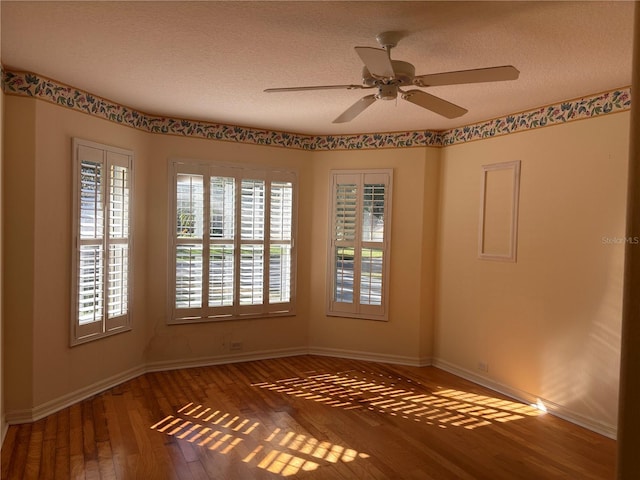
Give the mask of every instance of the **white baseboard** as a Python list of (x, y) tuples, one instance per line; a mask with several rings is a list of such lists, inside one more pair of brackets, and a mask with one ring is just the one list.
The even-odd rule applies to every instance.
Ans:
[(383, 363), (420, 367), (432, 365), (460, 377), (528, 404), (536, 404), (539, 399), (544, 403), (549, 413), (605, 436), (615, 439), (617, 434), (617, 426), (603, 423), (572, 411), (563, 406), (510, 386), (495, 381), (440, 359), (433, 359), (429, 357), (415, 357), (320, 347), (310, 347), (308, 348), (293, 348), (231, 354), (218, 356), (151, 362), (110, 377), (29, 409), (10, 411), (5, 413), (5, 418), (0, 427), (1, 440), (3, 441), (9, 425), (33, 422), (59, 411), (71, 405), (84, 400), (145, 373), (178, 369), (207, 366), (309, 354)]
[(24, 423), (34, 422), (74, 404), (82, 401), (104, 391), (134, 378), (146, 372), (144, 367), (137, 367), (99, 381), (77, 390), (29, 409), (10, 411), (6, 412), (6, 422), (10, 425)]
[(535, 405), (540, 401), (543, 403), (548, 413), (595, 432), (615, 440), (617, 436), (617, 426), (603, 423), (594, 419), (572, 411), (564, 406), (555, 403), (551, 401), (521, 390), (501, 383), (480, 375), (472, 371), (459, 367), (449, 362), (435, 358), (432, 364), (436, 367), (460, 377), (520, 401), (531, 405)]
[(6, 434), (8, 430), (8, 423), (6, 422), (4, 416), (0, 421), (0, 447), (3, 445)]
[(369, 352), (320, 347), (309, 347), (307, 353), (311, 355), (317, 355), (367, 361), (419, 367), (431, 365), (431, 357), (426, 357), (421, 358), (415, 357), (385, 354), (381, 354)]
[(186, 368), (200, 367), (225, 364), (269, 359), (300, 355), (306, 355), (308, 352), (306, 348), (289, 348), (285, 349), (281, 349), (231, 354), (207, 357), (202, 357), (194, 359), (147, 362), (145, 372), (152, 372), (172, 370)]
[(25, 409), (6, 412), (6, 425), (10, 425), (34, 422), (63, 409), (123, 383), (148, 372), (152, 372), (232, 363), (256, 360), (260, 360), (307, 354), (307, 348), (284, 349), (232, 354), (221, 356), (155, 362), (151, 362), (99, 381), (70, 393), (36, 406), (31, 409)]

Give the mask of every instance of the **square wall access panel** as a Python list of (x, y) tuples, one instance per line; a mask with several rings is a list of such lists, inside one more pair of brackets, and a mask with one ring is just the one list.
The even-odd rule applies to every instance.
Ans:
[(486, 165), (482, 165), (482, 181), (479, 226), (479, 258), (489, 260), (516, 262), (519, 189), (520, 175), (520, 161), (513, 161)]

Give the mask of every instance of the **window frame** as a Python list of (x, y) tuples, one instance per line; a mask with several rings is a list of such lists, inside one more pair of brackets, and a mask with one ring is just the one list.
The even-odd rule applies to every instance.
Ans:
[[(170, 158), (168, 162), (168, 192), (169, 196), (168, 227), (167, 324), (172, 325), (242, 320), (247, 319), (266, 318), (296, 315), (297, 251), (298, 169), (283, 168), (245, 163), (231, 163), (214, 160), (210, 161), (198, 159)], [(263, 300), (262, 304), (240, 305), (237, 288), (239, 283), (238, 275), (240, 259), (238, 255), (234, 256), (234, 277), (233, 304), (229, 306), (208, 306), (208, 295), (205, 289), (209, 282), (206, 276), (210, 265), (205, 265), (205, 260), (210, 253), (209, 248), (213, 242), (207, 232), (210, 227), (210, 182), (212, 177), (232, 177), (236, 179), (235, 192), (235, 232), (233, 240), (234, 251), (238, 252), (241, 245), (263, 243)], [(203, 194), (204, 220), (202, 238), (203, 249), (202, 258), (202, 306), (189, 309), (180, 309), (176, 307), (176, 246), (181, 242), (177, 235), (177, 179), (179, 174), (203, 175)], [(269, 255), (267, 251), (270, 245), (284, 242), (271, 240), (270, 228), (271, 182), (289, 181), (292, 186), (292, 207), (290, 253), (290, 293), (288, 302), (276, 303), (269, 303)], [(264, 213), (264, 236), (262, 241), (253, 241), (242, 239), (240, 233), (240, 200), (242, 180), (265, 180)], [(182, 310), (184, 315), (177, 313)]]
[[(393, 179), (393, 169), (367, 169), (351, 170), (331, 169), (329, 176), (329, 188), (330, 200), (329, 205), (327, 262), (326, 301), (326, 316), (333, 316), (381, 321), (389, 321), (389, 294), (392, 215)], [(366, 241), (362, 238), (363, 218), (363, 211), (362, 207), (365, 183), (370, 185), (372, 182), (385, 184), (383, 222), (383, 238), (381, 242)], [(361, 251), (368, 248), (382, 249), (383, 255), (381, 276), (382, 280), (381, 297), (381, 305), (362, 304), (360, 298), (360, 284), (362, 273)], [(336, 228), (337, 188), (338, 182), (341, 181), (356, 182), (358, 189), (356, 196), (356, 224), (353, 242), (342, 242), (337, 239)], [(341, 302), (335, 299), (336, 255), (335, 249), (341, 246), (349, 248), (349, 243), (353, 243), (354, 254), (353, 295), (353, 303)]]
[[(72, 226), (71, 285), (70, 346), (74, 346), (127, 331), (132, 329), (131, 313), (133, 302), (133, 266), (135, 183), (135, 156), (132, 150), (116, 147), (74, 137), (72, 141)], [(100, 320), (89, 323), (81, 324), (79, 316), (80, 306), (79, 295), (80, 279), (79, 268), (81, 246), (90, 245), (102, 245), (102, 314)], [(100, 183), (102, 202), (102, 239), (85, 240), (81, 238), (81, 173), (81, 165), (84, 160), (102, 164), (105, 173)], [(127, 252), (126, 291), (126, 311), (120, 315), (109, 318), (109, 255), (110, 247), (116, 245), (126, 245)], [(111, 166), (119, 166), (127, 169), (127, 183), (128, 191), (126, 235), (111, 238), (109, 233), (111, 214), (111, 196), (109, 189), (111, 178)], [(95, 158), (81, 158), (82, 149)]]

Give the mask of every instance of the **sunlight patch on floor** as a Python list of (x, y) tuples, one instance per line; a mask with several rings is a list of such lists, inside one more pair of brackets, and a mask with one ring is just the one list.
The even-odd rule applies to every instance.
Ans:
[(369, 455), (344, 446), (315, 438), (289, 429), (273, 428), (265, 435), (265, 426), (259, 422), (226, 413), (190, 402), (178, 410), (175, 415), (168, 415), (149, 428), (153, 430), (219, 454), (227, 455), (241, 445), (250, 452), (246, 455), (240, 454), (242, 462), (284, 477), (292, 476), (300, 472), (315, 470), (322, 466), (340, 462), (347, 463), (359, 459), (367, 459)]
[(439, 389), (429, 392), (422, 392), (410, 385), (400, 389), (396, 382), (413, 383), (408, 379), (378, 376), (383, 378), (375, 378), (355, 372), (330, 373), (284, 379), (273, 382), (262, 382), (253, 384), (253, 386), (343, 409), (364, 409), (415, 421), (445, 427), (452, 426), (470, 429), (541, 415), (545, 410), (538, 405), (534, 406), (509, 400), (452, 389)]

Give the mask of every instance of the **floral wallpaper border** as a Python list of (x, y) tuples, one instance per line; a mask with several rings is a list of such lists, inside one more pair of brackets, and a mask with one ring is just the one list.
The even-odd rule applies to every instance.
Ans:
[(590, 96), (563, 102), (479, 123), (460, 127), (444, 132), (442, 146), (445, 146), (533, 129), (613, 113), (629, 110), (631, 106), (631, 96), (630, 87), (627, 87)]
[(623, 88), (535, 109), (441, 132), (429, 130), (385, 133), (369, 133), (349, 135), (306, 135), (183, 119), (177, 119), (143, 113), (81, 90), (33, 73), (1, 69), (2, 90), (7, 94), (38, 98), (62, 106), (147, 132), (225, 141), (311, 150), (336, 150), (413, 147), (442, 147), (477, 140), (628, 110), (631, 104), (630, 88)]

